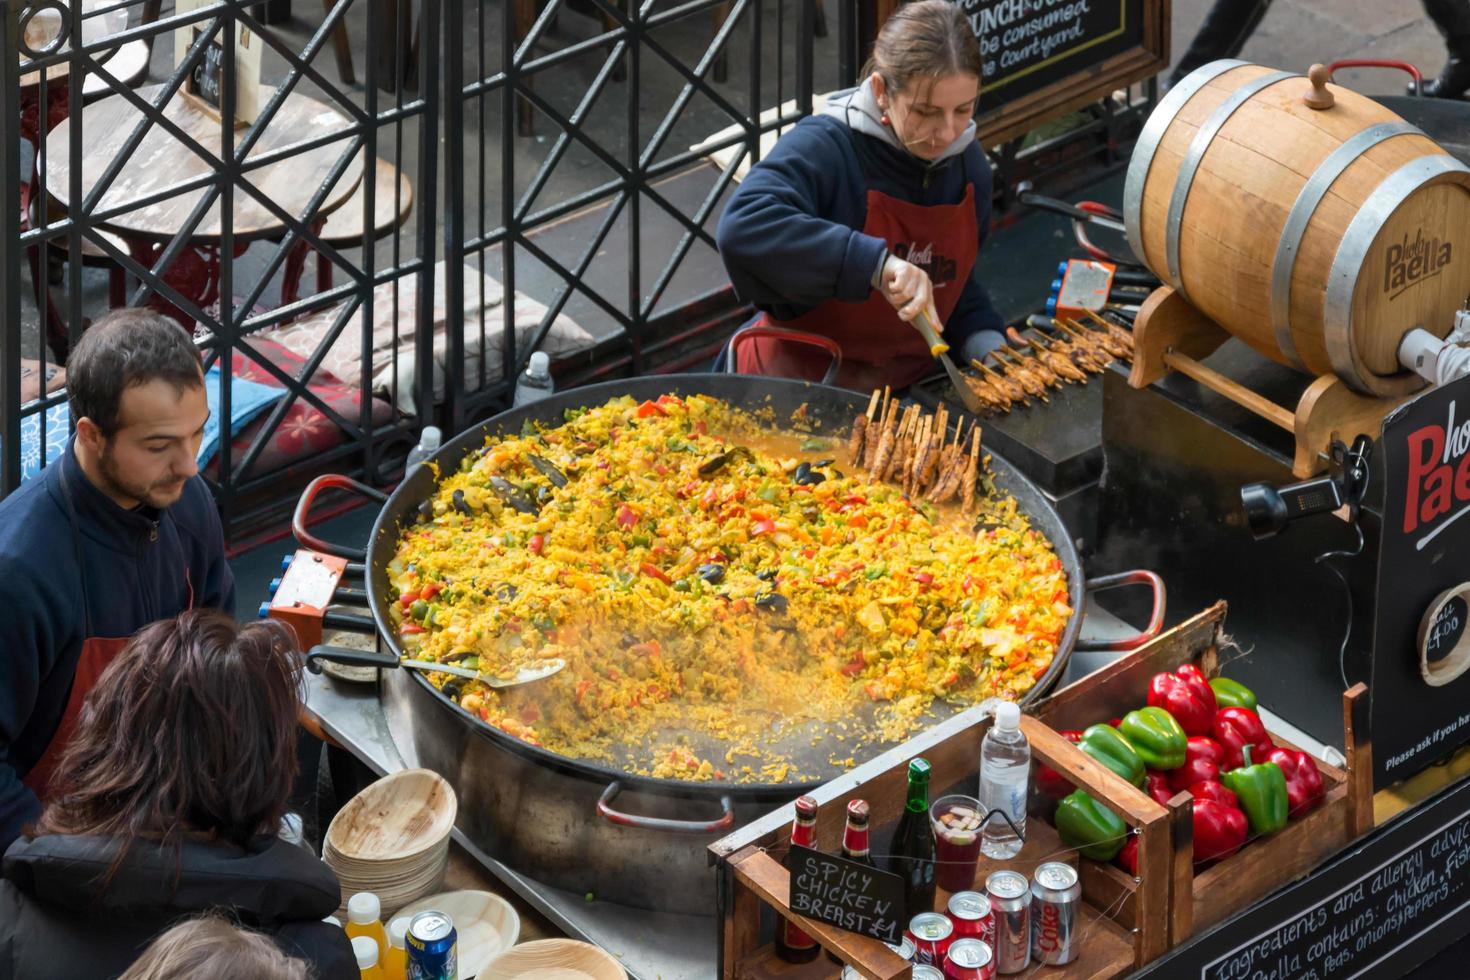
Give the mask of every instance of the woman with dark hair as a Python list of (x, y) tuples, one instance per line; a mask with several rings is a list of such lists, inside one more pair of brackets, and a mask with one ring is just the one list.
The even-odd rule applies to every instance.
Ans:
[(359, 976), (346, 934), (321, 920), (339, 906), (341, 889), (331, 870), (301, 849), (276, 837), (296, 771), (295, 740), (301, 693), (300, 657), (289, 630), (269, 620), (239, 627), (228, 615), (198, 610), (150, 625), (133, 637), (98, 680), (82, 707), (75, 734), (60, 758), (52, 784), (54, 794), (35, 827), (6, 851), (0, 888), (0, 977), (118, 977), (159, 934), (184, 918), (215, 910), (269, 936), (285, 954), (307, 960), (320, 980), (349, 980)]
[[(1002, 321), (972, 270), (991, 215), (992, 176), (972, 120), (981, 87), (980, 45), (961, 7), (946, 0), (920, 0), (900, 6), (880, 29), (861, 86), (830, 98), (823, 113), (801, 120), (747, 176), (725, 209), (716, 235), (720, 253), (737, 295), (762, 311), (759, 323), (817, 335), (838, 343), (844, 357), (837, 383), (860, 390), (882, 385), (905, 386), (936, 370), (929, 346), (912, 325), (922, 310), (944, 330), (944, 340), (965, 363), (1003, 344)], [(755, 335), (732, 344), (728, 354), (741, 372), (819, 378), (830, 355), (804, 343)]]

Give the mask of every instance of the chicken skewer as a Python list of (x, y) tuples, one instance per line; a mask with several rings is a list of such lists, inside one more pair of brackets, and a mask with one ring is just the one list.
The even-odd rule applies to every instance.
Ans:
[(993, 385), (1004, 394), (1012, 403), (1019, 402), (1025, 405), (1030, 405), (1029, 399), (1023, 387), (1015, 380), (996, 371), (978, 359), (972, 359), (971, 364), (986, 374)]
[(1008, 398), (985, 379), (971, 375), (965, 375), (965, 381), (976, 394), (991, 410), (1004, 413), (1010, 410), (1011, 403)]
[(1091, 356), (1093, 360), (1105, 366), (1117, 358), (1096, 341), (1096, 335), (1084, 332), (1080, 332), (1068, 326), (1065, 321), (1057, 320), (1056, 324), (1058, 329), (1069, 341), (1073, 346), (1084, 350)]
[(994, 356), (999, 368), (1005, 375), (1014, 379), (1028, 394), (1038, 397), (1044, 402), (1050, 401), (1047, 394), (1047, 385), (1033, 373), (1002, 359), (997, 352), (992, 351), (990, 356)]
[(1054, 376), (1064, 379), (1072, 383), (1086, 382), (1087, 378), (1086, 374), (1075, 364), (1070, 359), (1058, 352), (1051, 350), (1032, 341), (1028, 341), (1031, 351), (1031, 355), (1040, 363), (1045, 364)]
[(1125, 358), (1128, 350), (1109, 336), (1087, 328), (1076, 322), (1069, 319), (1062, 319), (1062, 323), (1065, 328), (1088, 345), (1101, 350), (1113, 358)]
[(1049, 387), (1057, 387), (1061, 385), (1061, 380), (1054, 371), (1041, 360), (1033, 356), (1023, 355), (1008, 347), (1003, 346), (994, 352), (998, 358), (1003, 353), (1020, 368), (1033, 374)]
[(1102, 328), (1105, 334), (1111, 337), (1127, 350), (1130, 357), (1134, 349), (1134, 339), (1132, 333), (1107, 318), (1101, 317), (1089, 310), (1087, 313), (1090, 318)]
[(869, 427), (872, 423), (880, 401), (880, 393), (876, 388), (872, 393), (866, 413), (855, 418), (848, 444), (850, 462), (854, 465), (858, 465), (863, 456), (863, 452), (865, 437)]
[(1061, 337), (1051, 336), (1043, 340), (1039, 332), (1032, 342), (1041, 344), (1045, 350), (1053, 352), (1083, 371), (1093, 374), (1101, 374), (1105, 367), (1091, 356), (1089, 352), (1070, 343)]

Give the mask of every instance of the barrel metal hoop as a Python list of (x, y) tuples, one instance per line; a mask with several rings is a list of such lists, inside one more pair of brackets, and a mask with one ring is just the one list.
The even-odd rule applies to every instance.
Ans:
[(1180, 167), (1172, 193), (1166, 221), (1166, 256), (1168, 277), (1177, 292), (1188, 302), (1189, 298), (1183, 284), (1180, 268), (1180, 247), (1182, 218), (1196, 173), (1214, 139), (1234, 112), (1262, 90), (1288, 78), (1301, 77), (1297, 72), (1275, 71), (1255, 78), (1242, 85), (1214, 110), (1192, 139)]
[(1164, 95), (1149, 117), (1136, 140), (1127, 171), (1123, 201), (1123, 209), (1127, 240), (1138, 261), (1145, 262), (1142, 226), (1142, 203), (1147, 176), (1154, 157), (1165, 133), (1179, 111), (1195, 94), (1212, 80), (1225, 72), (1250, 63), (1236, 59), (1221, 59), (1202, 66), (1184, 78)]
[(1373, 125), (1349, 138), (1324, 159), (1301, 189), (1288, 214), (1273, 262), (1270, 298), (1271, 317), (1278, 347), (1283, 355), (1297, 369), (1306, 370), (1295, 344), (1290, 322), (1290, 304), (1292, 277), (1299, 247), (1318, 206), (1332, 185), (1352, 163), (1377, 144), (1399, 135), (1424, 135), (1418, 128), (1402, 120)]
[(1380, 394), (1367, 389), (1366, 379), (1370, 375), (1358, 352), (1351, 335), (1351, 307), (1356, 285), (1369, 249), (1389, 217), (1416, 190), (1434, 178), (1451, 173), (1470, 173), (1470, 168), (1449, 154), (1423, 156), (1407, 163), (1384, 178), (1348, 225), (1333, 261), (1327, 282), (1323, 318), (1323, 340), (1333, 370), (1344, 380), (1356, 378), (1363, 382), (1351, 386), (1370, 394)]

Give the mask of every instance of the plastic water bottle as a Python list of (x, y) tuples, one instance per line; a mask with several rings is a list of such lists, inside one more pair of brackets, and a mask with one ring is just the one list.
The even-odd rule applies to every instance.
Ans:
[(408, 455), (405, 468), (405, 477), (412, 473), (415, 467), (432, 457), (438, 450), (441, 444), (441, 431), (438, 427), (430, 425), (422, 429), (420, 439), (417, 445), (411, 449)]
[(517, 407), (550, 397), (554, 390), (554, 384), (549, 371), (549, 357), (544, 351), (536, 351), (531, 354), (526, 370), (519, 376), (513, 395), (513, 407)]
[(1022, 849), (1023, 841), (1016, 831), (1024, 833), (1030, 776), (1031, 756), (1029, 742), (1019, 728), (1020, 709), (1014, 702), (1002, 702), (995, 708), (994, 721), (981, 746), (980, 783), (980, 799), (986, 811), (1001, 811), (1009, 817), (1015, 829), (998, 814), (992, 814), (982, 828), (981, 850), (988, 857), (1001, 860), (1013, 857)]

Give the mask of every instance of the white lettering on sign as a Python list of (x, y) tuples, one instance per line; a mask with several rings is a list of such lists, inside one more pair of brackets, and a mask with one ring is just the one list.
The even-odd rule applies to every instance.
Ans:
[(1376, 965), (1440, 923), (1470, 906), (1470, 814), (1461, 814), (1291, 920), (1257, 936), (1201, 968), (1201, 980), (1344, 980), (1365, 975)]

